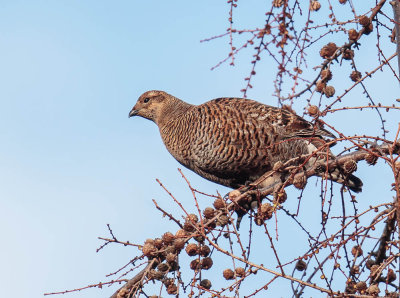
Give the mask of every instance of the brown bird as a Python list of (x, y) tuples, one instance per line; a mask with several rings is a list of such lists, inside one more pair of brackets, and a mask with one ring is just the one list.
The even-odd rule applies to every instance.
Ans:
[[(141, 95), (128, 116), (140, 116), (151, 120), (157, 124), (163, 141), (168, 150), (178, 162), (205, 178), (219, 184), (233, 188), (238, 188), (253, 182), (265, 173), (272, 170), (277, 162), (285, 162), (296, 157), (309, 155), (322, 146), (327, 147), (321, 151), (326, 161), (327, 149), (331, 160), (335, 158), (326, 145), (325, 137), (335, 138), (330, 132), (307, 121), (288, 109), (282, 109), (262, 104), (256, 101), (240, 98), (218, 98), (200, 105), (191, 105), (163, 91), (148, 91)], [(362, 183), (360, 179), (353, 175), (344, 175), (342, 169), (334, 169), (327, 178), (345, 185), (356, 193), (361, 191)], [(307, 162), (306, 167), (310, 167), (319, 159), (314, 157)], [(259, 187), (265, 187), (267, 183), (261, 183)]]

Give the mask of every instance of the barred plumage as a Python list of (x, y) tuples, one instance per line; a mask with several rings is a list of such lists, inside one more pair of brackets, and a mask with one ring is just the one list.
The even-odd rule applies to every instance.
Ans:
[[(222, 185), (235, 188), (245, 185), (254, 181), (266, 172), (271, 170), (276, 162), (285, 162), (293, 158), (303, 155), (308, 155), (326, 144), (324, 137), (335, 138), (332, 134), (324, 129), (313, 125), (288, 109), (281, 109), (259, 103), (255, 101), (239, 98), (218, 98), (197, 106), (189, 104), (165, 92), (152, 90), (144, 93), (140, 97), (130, 113), (129, 117), (137, 115), (152, 120), (158, 125), (161, 137), (166, 147), (176, 160), (201, 176)], [(344, 176), (338, 169), (330, 173), (329, 179), (346, 185), (355, 192), (361, 191), (362, 181), (353, 175)], [(306, 165), (316, 162), (318, 158), (311, 158)], [(325, 151), (334, 159), (327, 145)]]

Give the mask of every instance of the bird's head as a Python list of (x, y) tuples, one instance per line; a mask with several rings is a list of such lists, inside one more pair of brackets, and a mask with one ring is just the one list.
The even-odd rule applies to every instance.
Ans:
[(170, 95), (165, 92), (161, 91), (152, 90), (146, 92), (141, 95), (132, 109), (129, 114), (129, 117), (138, 116), (151, 120), (157, 123), (160, 117), (164, 107), (169, 101)]
[(129, 113), (129, 117), (138, 116), (151, 120), (161, 127), (167, 123), (167, 122), (175, 119), (187, 111), (192, 105), (185, 102), (163, 91), (152, 90), (144, 93), (140, 96), (135, 105)]

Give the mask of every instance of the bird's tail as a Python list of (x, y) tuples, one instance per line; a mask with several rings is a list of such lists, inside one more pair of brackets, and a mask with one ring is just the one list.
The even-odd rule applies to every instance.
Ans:
[(327, 173), (320, 173), (319, 176), (330, 179), (331, 180), (344, 185), (348, 187), (351, 190), (357, 193), (361, 192), (363, 184), (361, 180), (356, 176), (352, 174), (346, 174), (340, 169), (337, 168), (331, 172), (327, 174), (328, 176), (327, 178), (326, 174)]

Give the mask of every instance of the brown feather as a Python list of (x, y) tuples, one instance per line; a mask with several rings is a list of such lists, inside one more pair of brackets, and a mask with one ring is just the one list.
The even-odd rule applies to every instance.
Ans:
[[(250, 100), (239, 98), (218, 98), (197, 106), (189, 104), (177, 98), (162, 91), (149, 91), (141, 95), (130, 114), (144, 117), (153, 121), (158, 125), (162, 139), (167, 149), (180, 163), (207, 179), (229, 187), (236, 188), (254, 181), (266, 172), (272, 170), (275, 163), (279, 161), (284, 162), (292, 158), (313, 153), (311, 149), (325, 145), (324, 137), (334, 137), (329, 131), (315, 126), (288, 109), (281, 109)], [(351, 181), (346, 184), (355, 191), (361, 191), (361, 181), (357, 178), (353, 186)], [(330, 179), (343, 183), (344, 179), (338, 176)], [(333, 156), (327, 148), (329, 154)]]

